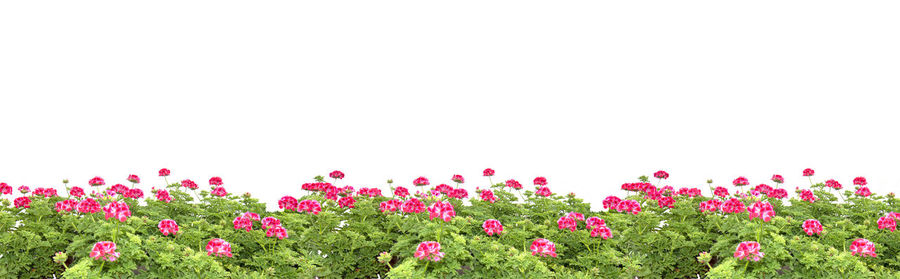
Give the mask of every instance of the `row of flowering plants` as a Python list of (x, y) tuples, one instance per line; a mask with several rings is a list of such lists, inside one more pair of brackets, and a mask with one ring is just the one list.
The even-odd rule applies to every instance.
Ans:
[(641, 177), (602, 197), (602, 203), (593, 207), (572, 193), (556, 194), (546, 178), (538, 177), (525, 183), (512, 179), (494, 181), (495, 170), (484, 169), (483, 177), (471, 182), (459, 175), (433, 183), (426, 176), (409, 180), (410, 184), (399, 185), (390, 180), (381, 187), (356, 187), (342, 184), (345, 174), (337, 170), (290, 190), (270, 207), (249, 195), (229, 193), (221, 177), (210, 177), (207, 188), (188, 178), (170, 181), (172, 172), (163, 168), (151, 183), (131, 174), (120, 183), (111, 184), (97, 176), (82, 186), (66, 182), (56, 187), (28, 187), (0, 183), (0, 228), (0, 278), (379, 278), (755, 278), (900, 278), (900, 232), (896, 232), (900, 206), (894, 194), (880, 195), (869, 190), (866, 178), (858, 177), (845, 188), (838, 180), (819, 181), (811, 168), (802, 172), (808, 181), (792, 182), (790, 189), (781, 174), (753, 184), (743, 176), (722, 187), (711, 182), (695, 187), (675, 187), (664, 184), (670, 175), (664, 171)]

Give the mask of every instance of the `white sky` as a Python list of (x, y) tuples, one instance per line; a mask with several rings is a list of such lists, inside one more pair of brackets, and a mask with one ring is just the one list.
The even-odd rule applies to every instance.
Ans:
[(253, 1), (52, 2), (8, 1), (0, 3), (0, 181), (15, 185), (58, 186), (64, 177), (81, 186), (98, 174), (110, 183), (123, 182), (129, 173), (139, 174), (149, 188), (159, 167), (171, 168), (174, 179), (191, 178), (205, 185), (210, 175), (222, 176), (229, 193), (251, 192), (272, 204), (283, 194), (297, 194), (300, 184), (337, 168), (347, 173), (346, 185), (382, 186), (388, 177), (405, 186), (422, 174), (436, 183), (448, 182), (455, 172), (467, 177), (469, 189), (486, 184), (480, 173), (486, 167), (497, 169), (496, 181), (513, 177), (529, 185), (534, 176), (546, 176), (554, 193), (575, 192), (597, 204), (624, 183), (662, 168), (671, 174), (668, 185), (701, 187), (708, 177), (723, 186), (742, 174), (755, 186), (779, 172), (790, 187), (809, 185), (801, 170), (814, 167), (819, 180), (834, 178), (850, 187), (853, 176), (865, 176), (876, 193), (900, 189), (897, 96), (900, 86), (900, 1), (725, 1), (451, 1)]

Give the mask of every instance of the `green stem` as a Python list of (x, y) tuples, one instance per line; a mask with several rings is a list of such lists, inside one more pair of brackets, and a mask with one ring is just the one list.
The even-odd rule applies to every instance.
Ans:
[(101, 261), (100, 271), (102, 274), (102, 271), (106, 261), (104, 259), (102, 263)]
[(122, 222), (117, 222), (116, 221), (118, 220), (114, 221), (115, 223), (116, 222), (116, 228), (116, 230), (113, 236), (113, 242), (115, 243), (117, 239), (117, 235), (119, 231), (119, 224)]

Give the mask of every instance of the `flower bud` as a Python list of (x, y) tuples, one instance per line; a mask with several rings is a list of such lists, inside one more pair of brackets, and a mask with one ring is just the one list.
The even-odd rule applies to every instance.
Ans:
[(67, 179), (63, 179), (63, 181), (61, 181), (65, 184), (68, 184), (69, 182), (69, 180)]
[(388, 184), (392, 184), (393, 182), (393, 180), (392, 179), (388, 179), (387, 182)]
[(68, 257), (66, 253), (64, 252), (58, 252), (52, 257), (53, 261), (59, 264), (65, 263)]
[(242, 195), (246, 198), (250, 198), (251, 197), (251, 193), (247, 192), (246, 192)]
[(381, 252), (377, 258), (377, 260), (381, 263), (386, 264), (390, 262), (392, 258), (392, 257), (391, 253), (387, 252)]
[(712, 179), (708, 179), (707, 182), (708, 184), (712, 184), (713, 182), (713, 180)]
[(697, 258), (698, 262), (702, 263), (703, 264), (708, 264), (711, 260), (711, 255), (707, 252), (701, 252)]

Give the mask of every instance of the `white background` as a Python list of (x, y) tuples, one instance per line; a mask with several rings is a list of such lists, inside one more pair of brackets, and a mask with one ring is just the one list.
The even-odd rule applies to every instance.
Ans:
[(554, 193), (575, 192), (596, 204), (627, 182), (661, 169), (672, 174), (666, 185), (703, 186), (710, 177), (720, 186), (743, 174), (753, 184), (768, 183), (772, 174), (784, 174), (789, 187), (809, 185), (801, 170), (814, 167), (818, 182), (833, 177), (851, 189), (853, 176), (866, 176), (874, 192), (900, 190), (897, 99), (900, 80), (900, 1), (614, 1), (264, 1), (85, 1), (4, 1), (0, 8), (0, 179), (14, 186), (60, 186), (64, 177), (83, 187), (95, 174), (120, 184), (131, 172), (142, 177), (144, 188), (161, 184), (155, 172), (162, 167), (172, 168), (172, 180), (190, 178), (205, 186), (209, 176), (222, 176), (229, 193), (251, 192), (271, 204), (284, 194), (298, 194), (300, 184), (337, 168), (348, 174), (342, 184), (383, 187), (388, 177), (407, 187), (420, 174), (437, 183), (448, 183), (455, 172), (466, 177), (469, 190), (487, 183), (480, 175), (485, 166), (498, 170), (495, 182), (514, 177), (528, 186), (535, 176), (546, 176)]

